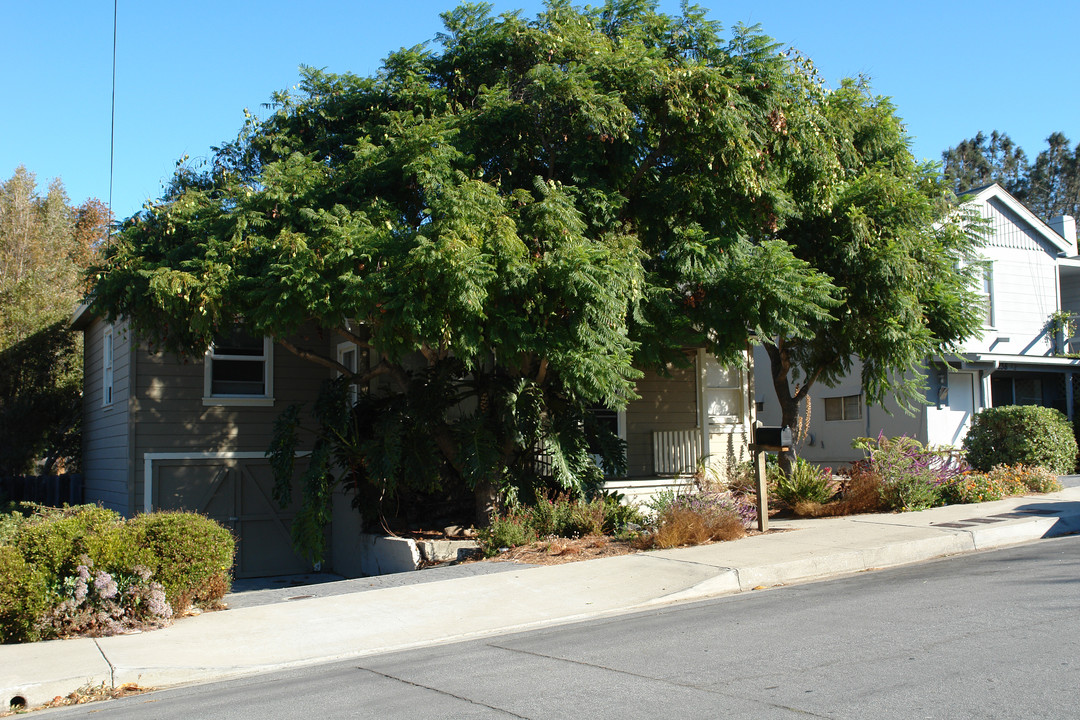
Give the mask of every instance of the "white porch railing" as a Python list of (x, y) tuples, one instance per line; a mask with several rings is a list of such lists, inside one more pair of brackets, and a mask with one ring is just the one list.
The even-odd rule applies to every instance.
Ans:
[(690, 475), (697, 471), (697, 465), (703, 454), (701, 430), (696, 429), (653, 431), (653, 446), (654, 472), (659, 475)]

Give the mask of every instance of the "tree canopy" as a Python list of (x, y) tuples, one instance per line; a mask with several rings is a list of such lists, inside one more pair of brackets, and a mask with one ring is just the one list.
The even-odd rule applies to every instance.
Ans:
[(772, 380), (782, 411), (782, 424), (795, 427), (800, 405), (816, 382), (831, 386), (852, 371), (855, 361), (861, 361), (862, 388), (867, 402), (881, 404), (890, 397), (906, 410), (918, 402), (923, 383), (919, 369), (928, 357), (950, 352), (981, 327), (973, 294), (978, 266), (970, 262), (982, 240), (983, 225), (954, 204), (936, 165), (915, 162), (901, 119), (887, 98), (873, 96), (864, 81), (848, 81), (824, 99), (822, 110), (834, 134), (841, 169), (832, 182), (826, 204), (794, 216), (777, 233), (799, 257), (827, 276), (840, 291), (840, 302), (829, 317), (811, 320), (795, 338), (780, 334), (763, 340), (770, 359)]
[(21, 165), (9, 179), (0, 184), (0, 429), (3, 445), (0, 449), (0, 474), (9, 475), (34, 471), (35, 461), (42, 461), (42, 469), (48, 473), (62, 465), (69, 469), (78, 462), (78, 427), (81, 414), (81, 342), (67, 327), (68, 318), (85, 291), (82, 274), (106, 231), (109, 220), (108, 209), (95, 198), (72, 207), (60, 180), (52, 180), (44, 197), (38, 194), (36, 176)]
[[(238, 321), (331, 369), (348, 370), (287, 340), (305, 322), (336, 330), (371, 351), (373, 362), (353, 379), (363, 383), (384, 375), (385, 391), (362, 396), (363, 415), (331, 401), (318, 406), (325, 435), (352, 440), (318, 445), (308, 477), (316, 506), (325, 499), (326, 473), (335, 454), (347, 477), (383, 490), (420, 478), (459, 478), (471, 487), (521, 486), (540, 443), (552, 456), (556, 483), (574, 489), (598, 474), (589, 457), (599, 442), (608, 468), (618, 469), (622, 448), (589, 422), (589, 406), (623, 407), (641, 371), (684, 360), (683, 347), (704, 347), (726, 362), (737, 362), (752, 337), (812, 341), (824, 325), (875, 303), (833, 280), (834, 263), (865, 246), (876, 248), (880, 266), (903, 254), (903, 262), (875, 276), (903, 283), (925, 271), (907, 260), (960, 249), (943, 242), (923, 247), (910, 227), (944, 218), (944, 190), (885, 145), (907, 147), (889, 106), (857, 86), (835, 93), (825, 90), (809, 59), (780, 48), (756, 28), (736, 27), (728, 36), (695, 5), (669, 17), (648, 0), (620, 0), (584, 10), (556, 0), (533, 20), (470, 3), (443, 15), (446, 30), (433, 43), (393, 52), (373, 78), (304, 69), (296, 91), (277, 93), (265, 120), (248, 114), (239, 139), (218, 149), (204, 167), (181, 166), (166, 196), (127, 221), (95, 275), (94, 307), (107, 317), (125, 316), (154, 348), (201, 354), (218, 331)], [(924, 349), (959, 329), (944, 287), (925, 279), (917, 293), (891, 309), (905, 320), (884, 324), (891, 343)], [(912, 353), (872, 355), (871, 374), (897, 369)], [(295, 435), (283, 432), (278, 457), (288, 458)], [(918, 203), (889, 212), (889, 203), (915, 196)], [(846, 246), (833, 248), (838, 231), (854, 236)], [(282, 426), (294, 428), (301, 416), (292, 412)]]
[(1027, 154), (1004, 133), (999, 133), (995, 130), (988, 137), (981, 132), (942, 153), (946, 180), (957, 194), (995, 182), (1001, 185), (1042, 219), (1047, 220), (1063, 215), (1080, 216), (1080, 142), (1073, 148), (1069, 140), (1062, 132), (1055, 132), (1046, 138), (1047, 147), (1038, 153), (1033, 163), (1029, 162)]

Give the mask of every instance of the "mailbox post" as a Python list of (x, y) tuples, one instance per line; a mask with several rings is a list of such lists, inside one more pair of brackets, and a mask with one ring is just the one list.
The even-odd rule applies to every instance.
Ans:
[(773, 427), (754, 425), (753, 442), (750, 447), (753, 457), (756, 479), (756, 488), (758, 511), (758, 529), (762, 532), (768, 531), (768, 504), (765, 453), (769, 451), (782, 452), (790, 449), (792, 442), (792, 434), (789, 427)]

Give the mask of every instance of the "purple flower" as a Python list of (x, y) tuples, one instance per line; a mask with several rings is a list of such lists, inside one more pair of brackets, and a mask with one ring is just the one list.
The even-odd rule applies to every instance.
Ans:
[(100, 597), (104, 599), (110, 599), (116, 596), (118, 592), (118, 587), (110, 574), (100, 570), (96, 575), (94, 581), (94, 587)]

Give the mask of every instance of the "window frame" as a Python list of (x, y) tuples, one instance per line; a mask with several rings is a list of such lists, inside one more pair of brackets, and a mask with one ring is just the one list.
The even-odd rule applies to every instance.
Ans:
[[(863, 420), (863, 410), (862, 393), (857, 394), (831, 396), (823, 398), (824, 412), (824, 418), (825, 422), (851, 422)], [(840, 417), (830, 417), (829, 406), (831, 401), (839, 401), (840, 405)], [(857, 414), (854, 416), (849, 416), (849, 401), (854, 398), (856, 400)]]
[[(706, 364), (701, 379), (702, 385), (702, 397), (709, 426), (714, 433), (719, 428), (739, 428), (747, 424), (748, 414), (747, 382), (744, 370), (740, 367), (721, 365), (710, 356), (706, 355), (705, 360)], [(719, 399), (723, 397), (734, 398), (733, 406), (736, 410), (736, 414), (712, 414), (711, 409), (713, 398)], [(716, 376), (727, 376), (726, 381)]]
[(102, 357), (103, 370), (102, 375), (102, 407), (109, 408), (114, 404), (115, 376), (115, 337), (113, 325), (106, 325), (103, 332)]
[[(347, 367), (355, 374), (360, 369), (361, 355), (359, 346), (355, 343), (351, 341), (344, 341), (337, 344), (335, 358), (338, 363)], [(352, 382), (348, 385), (350, 402), (355, 405), (359, 397), (359, 387), (356, 382)], [(345, 357), (349, 352), (353, 352), (353, 358), (354, 362), (351, 368), (345, 361)], [(336, 376), (340, 377), (342, 373), (336, 370)]]
[[(274, 346), (270, 337), (263, 336), (263, 353), (259, 356), (249, 355), (229, 355), (216, 353), (213, 342), (204, 355), (204, 373), (203, 406), (270, 406), (274, 405), (273, 372)], [(263, 394), (222, 393), (213, 393), (213, 368), (214, 360), (262, 362), (264, 375)]]
[(992, 328), (996, 327), (996, 314), (994, 304), (994, 281), (993, 262), (988, 260), (984, 262), (982, 278), (982, 287), (980, 290), (980, 296), (985, 298), (986, 315), (984, 325), (985, 327)]

